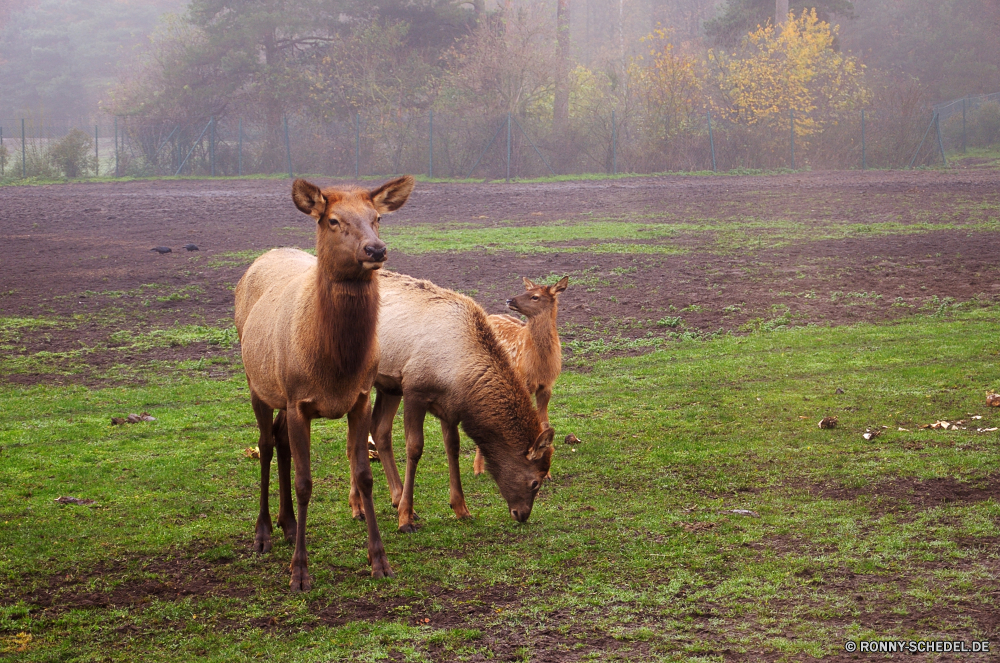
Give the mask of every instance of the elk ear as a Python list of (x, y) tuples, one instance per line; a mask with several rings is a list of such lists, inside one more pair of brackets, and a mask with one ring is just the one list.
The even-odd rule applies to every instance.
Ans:
[(530, 290), (536, 287), (536, 286), (531, 280), (526, 277), (522, 277), (523, 282), (526, 289), (526, 290)]
[(300, 211), (318, 220), (321, 218), (326, 208), (326, 199), (319, 188), (313, 184), (303, 179), (296, 179), (292, 188), (292, 194), (293, 202)]
[(550, 287), (550, 293), (554, 294), (562, 292), (566, 290), (568, 286), (568, 275), (560, 280), (554, 285)]
[(552, 447), (554, 436), (554, 430), (550, 427), (546, 426), (539, 435), (532, 446), (528, 449), (527, 458), (530, 461), (540, 460)]
[(400, 208), (407, 200), (414, 187), (415, 182), (412, 176), (407, 175), (384, 184), (380, 187), (369, 192), (374, 207), (380, 213), (392, 212)]

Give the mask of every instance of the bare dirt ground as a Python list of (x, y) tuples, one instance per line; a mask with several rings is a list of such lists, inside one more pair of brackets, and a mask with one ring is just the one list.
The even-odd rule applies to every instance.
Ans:
[[(560, 322), (569, 339), (579, 327), (607, 336), (635, 337), (668, 331), (654, 324), (666, 316), (681, 316), (686, 331), (749, 331), (776, 317), (792, 324), (841, 324), (897, 318), (943, 299), (1000, 298), (1000, 233), (957, 228), (976, 214), (987, 217), (1000, 203), (1000, 177), (995, 170), (955, 171), (810, 173), (762, 177), (660, 177), (557, 183), (418, 184), (409, 203), (385, 222), (393, 226), (444, 223), (523, 225), (602, 218), (664, 222), (751, 215), (754, 220), (784, 219), (810, 226), (851, 223), (948, 221), (951, 229), (900, 235), (854, 236), (838, 240), (796, 241), (775, 249), (755, 247), (752, 234), (746, 245), (719, 252), (711, 232), (675, 238), (687, 253), (670, 255), (552, 252), (521, 255), (499, 252), (406, 255), (390, 248), (390, 268), (471, 294), (491, 313), (504, 311), (504, 299), (521, 291), (521, 278), (584, 272), (598, 281), (586, 287), (572, 284), (561, 300)], [(116, 350), (108, 331), (140, 332), (185, 324), (228, 325), (232, 314), (232, 289), (248, 262), (226, 255), (284, 245), (310, 247), (311, 221), (292, 207), (288, 180), (218, 181), (196, 180), (57, 185), (0, 189), (0, 315), (76, 320), (71, 324), (18, 335), (15, 353), (60, 352), (96, 347), (80, 360), (97, 369), (121, 363), (209, 356), (218, 351), (199, 342), (137, 352)], [(29, 384), (54, 376), (28, 369), (5, 379)], [(56, 380), (94, 381), (93, 371)], [(163, 255), (150, 251), (153, 246), (171, 246), (174, 252)], [(198, 253), (181, 249), (186, 243), (198, 244)]]

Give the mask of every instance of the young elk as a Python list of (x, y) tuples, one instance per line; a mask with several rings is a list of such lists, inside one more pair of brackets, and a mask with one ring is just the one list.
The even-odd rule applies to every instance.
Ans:
[[(260, 434), (261, 493), (253, 549), (261, 554), (271, 549), (272, 524), (268, 504), (270, 465), (275, 444), (278, 451), (279, 505), (278, 521), (287, 540), (295, 542), (290, 584), (293, 591), (309, 591), (312, 583), (307, 570), (306, 515), (312, 489), (310, 462), (311, 419), (348, 417), (348, 451), (353, 486), (352, 498), (364, 503), (368, 514), (368, 556), (374, 578), (392, 575), (379, 532), (372, 503), (372, 476), (367, 451), (367, 434), (370, 424), (369, 394), (377, 372), (380, 350), (376, 336), (380, 297), (376, 272), (386, 260), (386, 246), (378, 237), (380, 216), (403, 206), (414, 186), (412, 177), (402, 177), (373, 190), (322, 190), (305, 180), (295, 180), (291, 195), (297, 208), (317, 221), (316, 257), (295, 249), (276, 249), (262, 255), (250, 267), (236, 286), (235, 319), (253, 408)], [(291, 503), (290, 464), (294, 463), (298, 521)], [(282, 410), (272, 424), (273, 410)]]
[[(462, 491), (458, 462), (460, 425), (484, 453), (486, 468), (496, 481), (513, 519), (523, 523), (529, 518), (537, 491), (549, 470), (553, 436), (552, 429), (542, 425), (523, 382), (491, 330), (484, 310), (468, 297), (407, 276), (388, 273), (381, 276), (382, 307), (378, 327), (381, 352), (371, 430), (389, 485), (393, 504), (398, 508), (400, 532), (415, 532), (413, 498), (416, 469), (423, 450), (423, 424), (427, 411), (440, 419), (449, 464), (451, 508), (459, 519), (471, 517)], [(402, 398), (406, 447), (405, 483), (401, 483), (392, 450), (392, 421)]]
[[(527, 323), (508, 315), (489, 315), (488, 320), (498, 340), (524, 381), (529, 392), (535, 396), (538, 412), (543, 425), (549, 425), (547, 410), (554, 384), (561, 372), (561, 348), (557, 330), (558, 295), (568, 287), (568, 277), (564, 277), (553, 286), (538, 285), (526, 278), (522, 279), (527, 291), (507, 301), (509, 309), (527, 316)], [(481, 451), (477, 448), (474, 464), (474, 471), (477, 476), (484, 471), (484, 460)]]

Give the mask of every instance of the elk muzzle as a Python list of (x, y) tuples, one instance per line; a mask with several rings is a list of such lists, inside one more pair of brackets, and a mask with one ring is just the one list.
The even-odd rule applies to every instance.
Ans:
[(380, 241), (376, 243), (369, 244), (364, 247), (364, 253), (366, 258), (362, 261), (365, 268), (370, 269), (379, 269), (386, 260), (387, 252), (387, 248), (385, 244)]
[(510, 513), (512, 517), (516, 522), (523, 523), (527, 521), (530, 516), (531, 510), (530, 506), (529, 508), (511, 508)]

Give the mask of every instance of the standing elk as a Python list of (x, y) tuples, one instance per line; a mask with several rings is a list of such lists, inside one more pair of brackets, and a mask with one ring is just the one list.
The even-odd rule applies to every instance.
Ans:
[[(527, 323), (508, 315), (489, 315), (488, 320), (501, 345), (510, 357), (514, 366), (525, 382), (528, 392), (534, 395), (542, 425), (549, 425), (548, 408), (553, 386), (561, 372), (561, 347), (557, 329), (558, 295), (568, 287), (568, 277), (564, 277), (552, 286), (538, 285), (526, 278), (522, 278), (527, 291), (506, 301), (508, 308), (527, 317)], [(477, 448), (474, 464), (474, 473), (479, 476), (484, 470), (484, 460), (481, 451)]]
[[(268, 504), (270, 464), (275, 443), (278, 451), (279, 503), (278, 521), (287, 540), (294, 541), (290, 584), (293, 591), (309, 591), (312, 582), (307, 570), (306, 519), (312, 488), (310, 461), (310, 426), (314, 418), (348, 418), (348, 451), (353, 489), (351, 498), (366, 505), (369, 557), (373, 577), (392, 576), (372, 506), (372, 475), (367, 452), (367, 433), (370, 423), (369, 395), (379, 366), (379, 344), (376, 336), (379, 310), (378, 270), (386, 260), (386, 245), (378, 238), (380, 215), (402, 207), (414, 187), (413, 179), (407, 175), (373, 190), (320, 188), (302, 179), (294, 181), (291, 197), (299, 210), (317, 220), (316, 257), (295, 249), (274, 249), (255, 260), (236, 286), (235, 317), (252, 404), (260, 435), (261, 493), (253, 549), (261, 554), (270, 550), (273, 529)], [(290, 462), (294, 462), (298, 521), (291, 503)], [(272, 423), (274, 409), (282, 410)]]
[[(378, 329), (381, 351), (371, 432), (389, 484), (393, 504), (398, 508), (400, 532), (415, 532), (413, 497), (416, 469), (424, 448), (423, 425), (427, 411), (440, 419), (449, 466), (450, 504), (458, 519), (471, 518), (462, 490), (459, 467), (459, 424), (484, 453), (486, 468), (495, 479), (515, 521), (527, 522), (538, 490), (549, 469), (554, 432), (540, 421), (523, 382), (490, 328), (485, 311), (471, 299), (428, 282), (388, 272), (380, 277), (382, 304)], [(392, 450), (392, 420), (403, 399), (406, 448), (405, 483), (401, 483)]]

